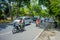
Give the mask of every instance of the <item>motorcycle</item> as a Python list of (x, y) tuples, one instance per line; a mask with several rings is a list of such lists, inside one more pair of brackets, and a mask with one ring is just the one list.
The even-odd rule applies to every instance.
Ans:
[(13, 33), (13, 34), (24, 30), (24, 27), (23, 26), (18, 24), (19, 23), (14, 23), (14, 25), (12, 26), (14, 26), (12, 31)]
[(13, 26), (13, 29), (12, 30), (13, 34), (19, 32), (20, 30), (20, 28), (17, 22), (15, 22)]

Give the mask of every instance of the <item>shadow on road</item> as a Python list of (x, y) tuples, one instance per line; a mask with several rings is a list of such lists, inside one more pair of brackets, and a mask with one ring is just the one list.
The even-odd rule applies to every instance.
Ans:
[(7, 28), (7, 24), (0, 24), (0, 32), (2, 29), (6, 29)]
[(21, 33), (27, 30), (21, 30), (13, 33), (12, 31), (13, 34), (19, 33)]

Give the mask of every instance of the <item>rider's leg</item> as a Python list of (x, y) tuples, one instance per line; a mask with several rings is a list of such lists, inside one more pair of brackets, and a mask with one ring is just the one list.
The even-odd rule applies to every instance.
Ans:
[(16, 26), (16, 29), (19, 30), (18, 26)]

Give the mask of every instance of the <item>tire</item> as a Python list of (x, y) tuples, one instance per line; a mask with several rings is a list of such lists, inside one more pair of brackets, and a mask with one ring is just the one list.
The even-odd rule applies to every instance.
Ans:
[(17, 29), (13, 28), (12, 32), (14, 35), (17, 31)]

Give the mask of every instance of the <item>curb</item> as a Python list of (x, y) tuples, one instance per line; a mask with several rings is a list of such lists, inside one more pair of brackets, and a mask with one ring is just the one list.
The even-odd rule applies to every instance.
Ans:
[(36, 36), (33, 40), (37, 40), (38, 37), (42, 34), (44, 30)]

